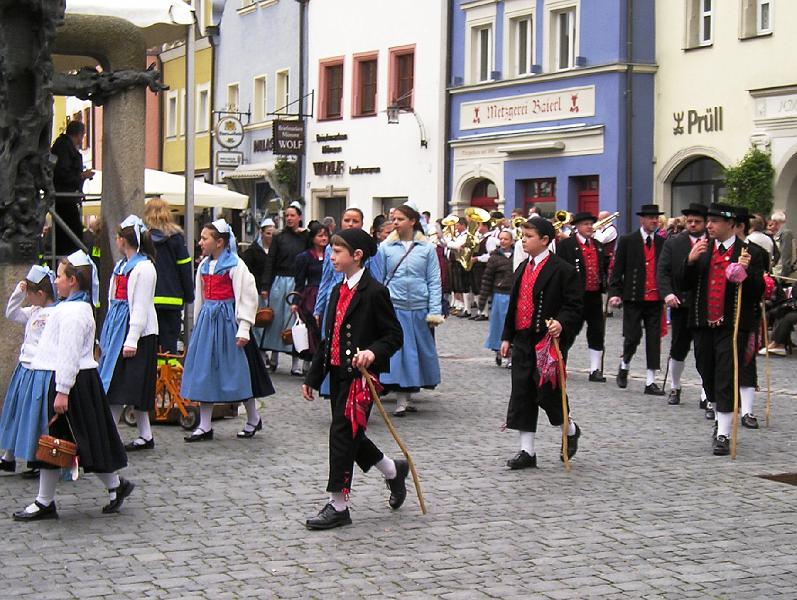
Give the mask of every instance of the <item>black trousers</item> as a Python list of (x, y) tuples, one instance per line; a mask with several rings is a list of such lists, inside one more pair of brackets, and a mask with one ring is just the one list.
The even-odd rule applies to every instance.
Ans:
[(337, 368), (333, 368), (330, 374), (330, 398), (332, 418), (329, 433), (329, 473), (327, 491), (331, 493), (348, 492), (351, 488), (354, 462), (366, 473), (385, 456), (367, 436), (363, 429), (359, 428), (357, 434), (353, 437), (351, 423), (344, 413), (348, 396), (350, 380), (340, 381)]
[(688, 308), (670, 308), (671, 336), (670, 356), (673, 360), (680, 361), (685, 361), (693, 340), (692, 330), (688, 326)]
[[(56, 214), (61, 217), (78, 239), (82, 239), (83, 227), (80, 215), (80, 203), (70, 200), (57, 200), (55, 206)], [(57, 224), (55, 224), (55, 231), (56, 253), (59, 256), (66, 256), (77, 250), (78, 246), (74, 243), (65, 231)]]
[(540, 376), (537, 370), (535, 345), (543, 336), (527, 330), (517, 332), (512, 348), (511, 391), (506, 421), (507, 428), (527, 432), (536, 432), (539, 411), (540, 407), (545, 411), (552, 426), (561, 426), (564, 420), (561, 399), (561, 391), (559, 387), (554, 389), (549, 383), (539, 387)]
[(791, 343), (791, 338), (794, 328), (797, 323), (797, 312), (789, 312), (777, 320), (772, 332), (772, 341), (781, 345), (787, 345)]
[(623, 305), (623, 334), (624, 338), (623, 359), (626, 364), (630, 364), (642, 337), (642, 330), (644, 324), (647, 369), (656, 370), (660, 368), (661, 336), (661, 321), (662, 303), (658, 301), (626, 301)]
[(599, 291), (585, 292), (583, 300), (583, 305), (582, 318), (575, 335), (578, 336), (585, 322), (587, 326), (587, 342), (590, 349), (601, 351), (604, 349), (605, 331), (605, 321), (603, 315), (603, 304), (602, 293)]
[(469, 273), (470, 278), (471, 292), (475, 295), (480, 295), (481, 283), (486, 267), (486, 263), (477, 262), (473, 264)]
[[(731, 326), (725, 325), (717, 328), (699, 328), (693, 330), (694, 334), (696, 366), (703, 380), (703, 388), (706, 393), (708, 401), (714, 403), (716, 409), (720, 412), (733, 412), (733, 384), (734, 380), (733, 353), (733, 332)], [(740, 386), (749, 387), (742, 380), (742, 375), (747, 369), (746, 380), (750, 373), (749, 368), (743, 368), (744, 350), (748, 340), (749, 332), (739, 332), (737, 343), (737, 347), (740, 369)]]
[(171, 353), (177, 353), (177, 343), (181, 332), (182, 316), (182, 310), (160, 308), (156, 308), (156, 312), (158, 320), (159, 333), (158, 334), (158, 344), (165, 351)]

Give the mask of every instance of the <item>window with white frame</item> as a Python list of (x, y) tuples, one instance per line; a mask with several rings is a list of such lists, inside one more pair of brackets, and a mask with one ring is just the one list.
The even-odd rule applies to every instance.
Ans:
[(577, 31), (576, 8), (571, 7), (551, 12), (552, 70), (561, 70), (570, 69), (575, 66)]
[(255, 122), (261, 122), (267, 120), (268, 111), (267, 106), (267, 78), (264, 74), (263, 76), (254, 77), (253, 86), (253, 110)]
[(290, 83), (289, 70), (285, 69), (277, 72), (276, 77), (275, 106), (275, 112), (286, 114), (290, 112), (289, 108), (290, 100)]
[(232, 111), (239, 111), (239, 84), (235, 83), (236, 84), (228, 84), (227, 89), (227, 110)]
[(178, 121), (179, 117), (178, 100), (178, 93), (176, 90), (172, 90), (167, 93), (166, 100), (166, 108), (165, 112), (166, 116), (166, 134), (167, 138), (177, 138), (179, 128)]
[(185, 132), (186, 125), (185, 121), (186, 99), (186, 91), (184, 88), (180, 90), (180, 111), (179, 128), (180, 136), (184, 136)]
[(520, 76), (528, 74), (532, 72), (532, 65), (534, 62), (534, 39), (533, 18), (531, 14), (512, 18), (509, 22), (510, 37), (509, 42), (509, 51), (511, 70), (513, 75)]
[(210, 88), (209, 84), (205, 84), (197, 86), (196, 109), (196, 132), (207, 132), (209, 128), (210, 116)]
[(484, 82), (490, 80), (493, 69), (493, 29), (491, 24), (487, 25), (475, 26), (471, 28), (471, 79), (475, 82)]
[(699, 45), (703, 46), (712, 44), (713, 34), (713, 0), (700, 0), (700, 8), (699, 15), (700, 19), (699, 24), (699, 37), (698, 41)]
[(758, 34), (770, 33), (772, 30), (772, 0), (757, 0), (756, 13), (756, 30)]

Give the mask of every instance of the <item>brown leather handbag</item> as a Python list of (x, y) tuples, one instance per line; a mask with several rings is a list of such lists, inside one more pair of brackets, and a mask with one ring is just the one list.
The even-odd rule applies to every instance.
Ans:
[[(43, 433), (38, 440), (36, 455), (36, 460), (62, 468), (70, 468), (77, 453), (77, 445), (70, 441), (57, 438)], [(56, 413), (48, 423), (48, 429), (53, 425), (60, 415)], [(72, 430), (67, 417), (65, 417), (71, 432)]]
[(274, 317), (274, 313), (272, 307), (265, 307), (260, 309), (256, 312), (256, 316), (254, 325), (261, 328), (270, 325)]

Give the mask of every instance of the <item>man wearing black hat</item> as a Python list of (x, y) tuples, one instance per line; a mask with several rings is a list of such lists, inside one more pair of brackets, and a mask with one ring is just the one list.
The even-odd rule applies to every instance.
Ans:
[(642, 338), (642, 324), (645, 330), (647, 372), (644, 393), (648, 395), (663, 396), (664, 392), (655, 382), (656, 371), (660, 368), (661, 330), (662, 303), (656, 275), (656, 268), (664, 241), (656, 232), (659, 226), (659, 217), (662, 213), (656, 204), (645, 204), (638, 213), (641, 229), (619, 237), (609, 289), (610, 305), (616, 307), (623, 305), (623, 330), (624, 342), (623, 355), (617, 376), (617, 383), (620, 388), (627, 388), (630, 363)]
[(587, 337), (590, 359), (590, 369), (589, 382), (606, 382), (601, 369), (602, 354), (604, 350), (605, 324), (603, 313), (602, 295), (605, 290), (606, 273), (602, 245), (593, 238), (593, 225), (598, 219), (589, 212), (578, 212), (573, 218), (572, 223), (576, 233), (558, 243), (557, 255), (575, 267), (580, 276), (584, 292), (582, 317), (576, 334), (577, 336), (586, 321), (587, 325)]
[[(681, 402), (681, 376), (685, 367), (685, 360), (692, 343), (692, 333), (688, 326), (688, 309), (691, 297), (683, 288), (683, 276), (687, 258), (693, 246), (706, 236), (706, 226), (707, 206), (694, 203), (680, 212), (686, 217), (686, 230), (666, 240), (663, 246), (657, 269), (657, 277), (660, 293), (670, 310), (670, 319), (672, 332), (669, 363), (670, 384), (669, 405), (676, 405)], [(704, 393), (700, 404), (703, 409), (708, 410)], [(707, 411), (707, 418), (714, 418), (712, 410), (710, 416)]]
[[(716, 412), (716, 434), (713, 450), (714, 455), (729, 455), (734, 393), (734, 350), (737, 354), (739, 367), (743, 365), (750, 335), (756, 328), (756, 307), (760, 302), (764, 289), (765, 256), (762, 250), (754, 245), (748, 245), (736, 235), (737, 218), (732, 205), (711, 204), (708, 210), (708, 238), (697, 242), (692, 248), (687, 258), (684, 275), (684, 288), (692, 294), (693, 300), (689, 309), (689, 323), (694, 333), (696, 364), (702, 378), (705, 391)], [(739, 319), (736, 349), (732, 348), (736, 315)], [(736, 306), (737, 289), (741, 286), (741, 307)]]

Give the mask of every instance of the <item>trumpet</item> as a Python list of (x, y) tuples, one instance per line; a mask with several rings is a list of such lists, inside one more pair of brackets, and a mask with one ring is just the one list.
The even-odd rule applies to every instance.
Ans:
[(555, 230), (559, 233), (563, 227), (571, 222), (573, 218), (573, 214), (567, 211), (561, 210), (555, 212), (553, 225)]
[(460, 254), (457, 260), (465, 271), (470, 271), (472, 267), (471, 259), (476, 248), (479, 242), (476, 235), (479, 226), (483, 223), (489, 222), (490, 216), (486, 210), (476, 207), (468, 207), (465, 211), (465, 216), (469, 221), (468, 225), (467, 236), (465, 242), (460, 250)]
[(611, 224), (619, 217), (620, 212), (616, 212), (608, 216), (603, 219), (596, 221), (593, 225), (593, 231), (599, 231)]
[(451, 214), (441, 220), (441, 224), (444, 226), (443, 235), (453, 239), (455, 234), (455, 226), (459, 219), (456, 215)]
[(521, 239), (522, 235), (522, 230), (521, 225), (527, 220), (523, 217), (516, 217), (512, 219), (512, 227), (514, 231), (514, 235), (515, 241)]

